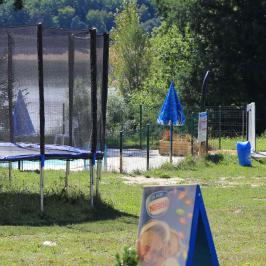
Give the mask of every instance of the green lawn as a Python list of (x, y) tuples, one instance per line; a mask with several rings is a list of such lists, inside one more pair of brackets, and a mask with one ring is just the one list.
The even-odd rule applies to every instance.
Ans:
[[(220, 140), (221, 149), (226, 150), (236, 150), (236, 143), (239, 141), (246, 141), (246, 139), (240, 136), (238, 137), (222, 137)], [(266, 136), (257, 136), (256, 139), (256, 150), (259, 151), (266, 151)], [(219, 147), (219, 138), (209, 138), (208, 143), (211, 149), (218, 149)]]
[[(14, 171), (12, 183), (8, 182), (7, 169), (0, 169), (0, 265), (114, 265), (116, 253), (121, 253), (124, 246), (134, 246), (137, 234), (137, 227), (141, 201), (142, 185), (126, 185), (119, 174), (107, 173), (103, 175), (100, 188), (102, 198), (94, 210), (90, 210), (88, 197), (89, 189), (89, 180), (88, 173), (72, 173), (70, 177), (70, 190), (68, 198), (63, 191), (64, 173), (59, 171), (47, 171), (45, 177), (45, 215), (41, 216), (39, 212), (39, 177), (37, 173), (23, 172)], [(148, 177), (182, 177), (181, 183), (192, 183), (197, 182), (201, 184), (202, 190), (217, 251), (221, 265), (265, 265), (266, 257), (266, 177), (266, 162), (253, 162), (253, 168), (245, 168), (238, 165), (235, 157), (228, 156), (217, 164), (212, 162), (216, 159), (197, 161), (189, 158), (179, 166), (173, 167), (165, 164), (161, 169), (143, 173)], [(56, 247), (46, 247), (41, 244), (47, 240), (56, 242)]]

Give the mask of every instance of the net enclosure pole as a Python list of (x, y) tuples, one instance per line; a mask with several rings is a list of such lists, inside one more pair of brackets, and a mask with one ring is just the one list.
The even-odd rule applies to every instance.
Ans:
[(14, 80), (13, 67), (13, 43), (12, 38), (9, 33), (8, 36), (8, 84), (7, 82), (8, 88), (8, 107), (9, 119), (9, 134), (10, 142), (13, 143), (14, 143), (14, 136), (13, 117), (13, 84)]
[(65, 105), (63, 102), (62, 116), (63, 121), (62, 122), (62, 133), (64, 136), (65, 132)]
[(101, 178), (102, 162), (102, 160), (97, 160), (97, 171), (96, 186), (96, 198), (97, 200), (100, 196), (99, 187), (99, 185)]
[(94, 190), (93, 186), (94, 172), (93, 160), (91, 158), (90, 163), (90, 165), (89, 170), (90, 168), (89, 172), (90, 170), (90, 207), (92, 207), (93, 209), (94, 203), (93, 195)]
[(43, 70), (43, 30), (42, 25), (40, 22), (37, 26), (37, 40), (38, 62), (38, 71), (39, 93), (39, 108), (40, 130), (40, 204), (41, 212), (45, 211), (44, 210), (44, 205), (43, 203), (44, 199), (44, 171), (45, 149), (45, 125), (44, 104), (44, 91)]
[(105, 149), (105, 138), (106, 130), (105, 132), (106, 118), (106, 108), (107, 104), (108, 88), (108, 75), (109, 55), (109, 35), (108, 33), (104, 33), (103, 36), (103, 45), (104, 43), (103, 50), (103, 65), (102, 84), (102, 93), (101, 91), (102, 99), (102, 104), (101, 109), (102, 107), (103, 125), (103, 136), (102, 142), (103, 142), (101, 146)]
[[(74, 79), (74, 36), (75, 35), (71, 34), (68, 37), (68, 80), (69, 92), (68, 90), (69, 96), (69, 103), (68, 101), (69, 107), (69, 130), (68, 128), (69, 134), (69, 143), (68, 141), (69, 146), (73, 146), (73, 99)], [(65, 185), (64, 189), (67, 193), (68, 191), (68, 179), (70, 172), (70, 162), (68, 159), (66, 162)], [(64, 103), (63, 105), (63, 139), (64, 141), (65, 127), (65, 112)]]
[(73, 144), (73, 134), (72, 136), (73, 130), (73, 99), (74, 79), (74, 36), (75, 35), (71, 34), (68, 39), (68, 71), (69, 99), (69, 146), (72, 146)]
[(90, 204), (92, 208), (94, 205), (93, 198), (94, 190), (93, 185), (94, 187), (94, 176), (93, 169), (95, 162), (96, 157), (97, 139), (97, 67), (96, 46), (96, 30), (97, 29), (93, 28), (89, 30), (90, 34), (90, 48), (91, 76), (91, 103), (92, 125), (91, 147), (91, 149), (92, 159), (91, 157), (90, 168)]
[[(103, 57), (102, 76), (101, 97), (102, 97), (101, 106), (102, 115), (103, 127), (103, 132), (101, 138), (101, 148), (105, 156), (105, 134), (106, 114), (107, 97), (108, 93), (108, 72), (109, 52), (109, 35), (108, 33), (104, 33), (102, 39), (103, 37)], [(96, 189), (96, 198), (99, 198), (100, 195), (99, 190), (99, 184), (101, 179), (102, 163), (102, 159), (101, 159), (97, 161), (97, 168)]]
[[(14, 143), (14, 136), (13, 117), (13, 83), (14, 79), (13, 70), (13, 43), (12, 38), (9, 33), (8, 36), (8, 56), (7, 60), (8, 66), (7, 71), (9, 72), (7, 73), (8, 79), (7, 83), (8, 91), (8, 105), (9, 123), (9, 138), (11, 143)], [(11, 182), (12, 178), (12, 164), (13, 163), (9, 162), (9, 182)]]

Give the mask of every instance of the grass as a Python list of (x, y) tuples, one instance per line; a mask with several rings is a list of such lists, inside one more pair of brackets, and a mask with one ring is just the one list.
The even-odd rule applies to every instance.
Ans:
[[(221, 149), (228, 150), (236, 150), (236, 143), (239, 141), (246, 141), (246, 139), (240, 136), (238, 137), (222, 137), (221, 140)], [(266, 151), (266, 136), (264, 135), (260, 136), (257, 136), (256, 139), (256, 149), (259, 151)], [(209, 138), (208, 142), (210, 147), (214, 149), (218, 149), (219, 147), (219, 138)]]
[(177, 176), (183, 178), (187, 178), (194, 179), (200, 181), (204, 180), (210, 182), (219, 178), (224, 178), (228, 179), (236, 177), (244, 177), (248, 178), (255, 177), (266, 177), (266, 160), (252, 160), (252, 167), (242, 167), (239, 165), (237, 157), (233, 155), (223, 155), (222, 160), (218, 163), (214, 162), (221, 155), (217, 154), (218, 155), (209, 155), (207, 159), (203, 159), (199, 160), (192, 157), (187, 157), (181, 164), (177, 165), (171, 165), (169, 162), (158, 169), (151, 170), (145, 173), (146, 177), (152, 176), (166, 178), (174, 177)]
[[(70, 188), (68, 196), (63, 191), (64, 173), (60, 171), (45, 171), (45, 215), (41, 215), (39, 211), (39, 178), (38, 173), (14, 171), (12, 183), (8, 182), (8, 174), (6, 169), (0, 169), (0, 249), (1, 265), (114, 265), (116, 253), (121, 253), (124, 246), (134, 246), (137, 234), (138, 217), (140, 210), (142, 191), (142, 185), (126, 185), (119, 174), (107, 173), (103, 175), (100, 188), (101, 198), (93, 210), (89, 208), (89, 180), (88, 173), (82, 172), (72, 173), (69, 180)], [(143, 173), (147, 176), (170, 178), (171, 177), (182, 177), (182, 183), (197, 182), (202, 184), (202, 190), (217, 251), (221, 265), (265, 265), (266, 257), (265, 251), (266, 217), (266, 163), (253, 161), (253, 167), (246, 168), (239, 166), (235, 156), (220, 156), (215, 155), (205, 160), (195, 160), (189, 157), (179, 166), (164, 165), (161, 169)], [(57, 242), (56, 247), (46, 247), (41, 244), (47, 240)]]
[[(221, 149), (226, 150), (236, 150), (236, 145), (238, 141), (246, 141), (245, 137), (240, 136), (238, 137), (221, 137)], [(137, 132), (136, 134), (123, 136), (123, 148), (127, 149), (130, 148), (137, 148), (137, 150), (140, 146), (139, 134)], [(256, 136), (256, 147), (257, 151), (266, 151), (266, 135)], [(107, 141), (107, 146), (110, 147), (115, 148), (119, 148), (119, 136), (117, 135), (118, 136), (113, 136), (108, 138)], [(151, 135), (150, 138), (150, 148), (153, 149), (158, 149), (161, 136), (157, 136)], [(209, 147), (214, 150), (219, 149), (219, 138), (211, 138), (211, 136), (208, 140)], [(146, 148), (146, 139), (144, 135), (142, 135), (142, 146)]]

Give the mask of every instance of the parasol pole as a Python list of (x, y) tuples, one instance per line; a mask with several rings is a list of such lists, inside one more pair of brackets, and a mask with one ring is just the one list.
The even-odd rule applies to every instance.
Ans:
[(172, 165), (173, 159), (172, 161), (173, 149), (173, 123), (171, 119), (170, 124), (170, 162)]

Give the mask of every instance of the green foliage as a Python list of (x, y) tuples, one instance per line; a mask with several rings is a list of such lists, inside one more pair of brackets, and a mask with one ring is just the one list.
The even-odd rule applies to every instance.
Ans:
[(111, 37), (114, 43), (111, 55), (111, 63), (114, 68), (114, 77), (118, 83), (118, 87), (127, 100), (128, 101), (133, 92), (141, 90), (143, 82), (149, 70), (149, 60), (148, 47), (149, 45), (147, 36), (140, 24), (140, 20), (136, 4), (132, 1), (125, 1), (122, 11), (117, 14), (115, 18), (116, 28), (111, 32)]
[(66, 7), (59, 8), (58, 11), (58, 15), (53, 17), (54, 24), (57, 25), (58, 25), (63, 28), (70, 28), (71, 23), (74, 15), (75, 13), (75, 9), (70, 6), (64, 6)]
[(116, 262), (115, 266), (137, 266), (138, 264), (138, 262), (136, 250), (130, 247), (124, 247), (123, 253), (121, 258), (119, 254), (116, 254)]
[(117, 132), (122, 129), (122, 127), (127, 130), (128, 130), (128, 126), (130, 110), (128, 105), (125, 101), (123, 96), (118, 92), (114, 91), (110, 92), (109, 92), (108, 98), (107, 111), (107, 118), (106, 125), (108, 133), (112, 133)]
[[(54, 27), (58, 27), (76, 29), (82, 29), (90, 27), (95, 27), (101, 32), (110, 30), (114, 25), (114, 15), (117, 9), (121, 8), (122, 0), (77, 0), (73, 1), (67, 0), (61, 0), (57, 1), (51, 0), (33, 0), (29, 1), (13, 0), (8, 0), (4, 1), (0, 1), (1, 6), (0, 13), (0, 26), (30, 25), (35, 24), (41, 21), (45, 26)], [(154, 7), (148, 0), (140, 0), (139, 4), (142, 8), (143, 13), (142, 22), (145, 23), (145, 27), (149, 30), (157, 24)]]
[(113, 20), (114, 18), (114, 14), (110, 12), (108, 12), (104, 10), (89, 10), (86, 17), (87, 19), (88, 27), (96, 27), (98, 31), (103, 32), (109, 31), (108, 30), (108, 25), (112, 25)]
[(176, 25), (168, 26), (167, 22), (163, 22), (159, 28), (154, 29), (153, 33), (150, 39), (150, 46), (149, 51), (151, 62), (149, 74), (145, 79), (142, 90), (134, 93), (132, 97), (132, 102), (136, 104), (143, 104), (145, 107), (145, 113), (149, 118), (150, 121), (155, 122), (159, 111), (161, 107), (171, 81), (174, 81), (182, 105), (187, 109), (192, 109), (195, 105), (196, 107), (200, 97), (200, 88), (196, 89), (189, 80), (189, 78), (194, 71), (193, 68), (194, 61), (196, 60), (197, 46), (188, 26), (183, 34)]
[(247, 0), (241, 1), (234, 0), (230, 1), (217, 0), (213, 1), (179, 0), (155, 0), (160, 14), (169, 26), (175, 25), (184, 33), (187, 24), (189, 25), (198, 49), (196, 60), (193, 60), (192, 71), (188, 73), (188, 80), (193, 86), (195, 92), (201, 87), (202, 80), (206, 70), (210, 69), (211, 73), (209, 81), (207, 100), (207, 105), (216, 105), (221, 104), (228, 105), (233, 104), (240, 105), (250, 102), (255, 101), (257, 106), (258, 128), (258, 132), (262, 132), (266, 126), (264, 116), (266, 109), (264, 102), (266, 95), (265, 87), (266, 77), (264, 74), (264, 67), (266, 63), (265, 49), (266, 45), (266, 40), (263, 35), (266, 29), (265, 19), (266, 5), (266, 1), (251, 1)]

